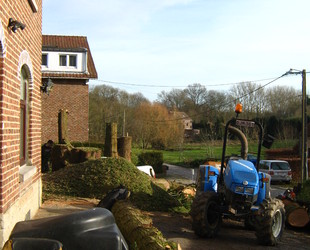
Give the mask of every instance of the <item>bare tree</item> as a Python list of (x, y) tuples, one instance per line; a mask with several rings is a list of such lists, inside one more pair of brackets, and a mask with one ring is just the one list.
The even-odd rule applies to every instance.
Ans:
[(90, 140), (97, 141), (104, 141), (105, 131), (105, 124), (109, 122), (116, 122), (118, 125), (118, 130), (120, 134), (123, 130), (124, 126), (124, 113), (126, 113), (126, 127), (127, 131), (130, 131), (134, 118), (133, 113), (134, 109), (138, 106), (143, 102), (149, 102), (141, 93), (129, 94), (125, 91), (120, 90), (106, 85), (100, 85), (102, 86), (97, 86), (90, 90), (89, 95), (89, 134)]
[(187, 97), (192, 103), (195, 107), (198, 107), (205, 103), (207, 95), (207, 89), (202, 85), (198, 83), (194, 83), (196, 84), (189, 85), (187, 89), (184, 90)]
[(250, 82), (245, 82), (238, 85), (233, 86), (230, 90), (231, 99), (235, 100), (238, 99), (238, 101), (242, 103), (244, 108), (244, 113), (247, 118), (260, 117), (262, 116), (264, 111), (266, 108), (266, 101), (265, 90), (258, 84)]
[(276, 86), (267, 90), (267, 102), (268, 106), (266, 111), (271, 112), (269, 113), (278, 117), (285, 118), (293, 116), (299, 111), (301, 104), (301, 94), (297, 90), (292, 87), (284, 86)]
[(162, 91), (158, 96), (157, 101), (165, 106), (170, 110), (175, 108), (179, 110), (181, 110), (184, 108), (186, 101), (186, 94), (184, 90), (177, 89), (173, 89), (169, 92)]

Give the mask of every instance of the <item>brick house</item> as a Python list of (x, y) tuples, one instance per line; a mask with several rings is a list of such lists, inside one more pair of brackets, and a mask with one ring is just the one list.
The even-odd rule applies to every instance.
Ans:
[(29, 219), (34, 216), (41, 204), (41, 126), (41, 95), (40, 91), (41, 79), (42, 15), (42, 0), (7, 0), (1, 1), (0, 10), (0, 124), (0, 225), (0, 248), (8, 238), (16, 222)]
[(186, 135), (186, 131), (190, 131), (194, 128), (192, 126), (192, 122), (193, 120), (184, 112), (173, 110), (168, 113), (172, 116), (173, 116), (174, 119), (178, 119), (182, 121), (185, 133)]
[(182, 112), (174, 110), (172, 111), (170, 111), (170, 115), (171, 115), (175, 118), (173, 119), (178, 119), (182, 121), (184, 129), (184, 137), (187, 138), (192, 138), (196, 135), (198, 135), (200, 134), (200, 130), (198, 129), (193, 129), (193, 120), (184, 112)]
[(58, 114), (61, 109), (67, 111), (67, 135), (69, 141), (78, 141), (83, 142), (88, 141), (88, 120), (89, 108), (88, 85), (88, 79), (97, 78), (97, 73), (88, 43), (87, 38), (82, 36), (70, 36), (42, 35), (42, 82), (43, 84), (50, 80), (54, 83), (51, 91), (48, 95), (42, 92), (42, 143), (51, 140), (58, 143)]

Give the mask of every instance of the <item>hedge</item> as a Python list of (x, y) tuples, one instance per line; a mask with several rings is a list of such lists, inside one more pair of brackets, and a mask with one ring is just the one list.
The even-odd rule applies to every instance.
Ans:
[(139, 155), (138, 156), (138, 164), (136, 165), (150, 165), (153, 167), (156, 174), (158, 173), (162, 173), (163, 171), (162, 167), (163, 161), (163, 152), (153, 151), (151, 152), (144, 152)]

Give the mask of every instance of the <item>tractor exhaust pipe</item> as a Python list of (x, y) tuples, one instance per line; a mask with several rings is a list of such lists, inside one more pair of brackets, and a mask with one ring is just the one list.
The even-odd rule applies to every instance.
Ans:
[(228, 129), (230, 133), (238, 137), (239, 140), (241, 144), (241, 157), (245, 160), (247, 159), (248, 151), (248, 142), (246, 137), (242, 131), (235, 127), (231, 126), (229, 126)]

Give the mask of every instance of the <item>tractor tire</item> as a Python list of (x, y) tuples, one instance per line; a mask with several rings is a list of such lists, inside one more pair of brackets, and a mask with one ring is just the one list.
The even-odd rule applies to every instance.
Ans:
[(217, 235), (220, 229), (222, 221), (222, 216), (219, 210), (219, 199), (217, 194), (209, 191), (210, 192), (204, 192), (197, 195), (196, 196), (193, 202), (190, 214), (192, 218), (192, 228), (196, 234), (200, 237), (213, 238)]
[(244, 222), (245, 228), (252, 231), (256, 229), (256, 218), (251, 214), (246, 217)]
[(284, 230), (285, 224), (285, 212), (284, 205), (282, 201), (278, 199), (265, 199), (260, 205), (259, 213), (256, 217), (257, 224), (256, 229), (256, 234), (259, 244), (264, 245), (275, 246), (280, 240)]

